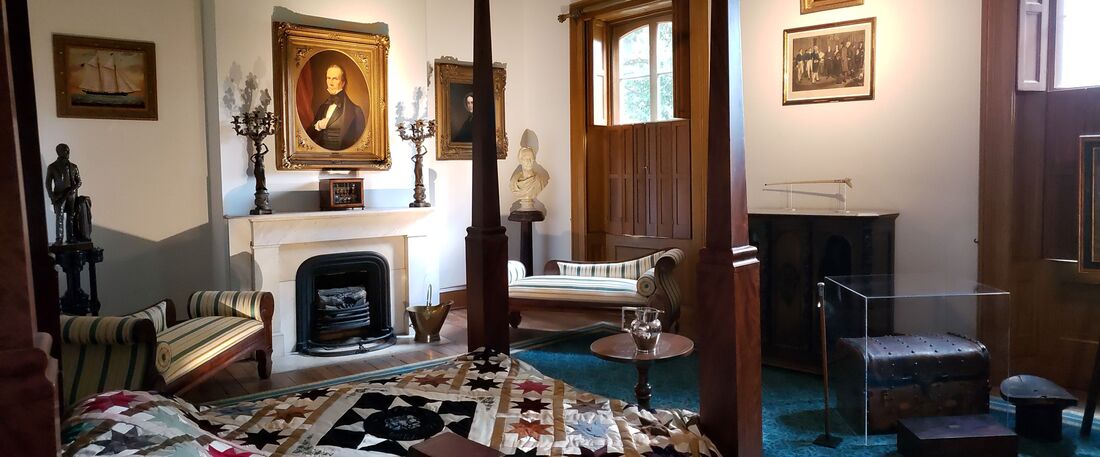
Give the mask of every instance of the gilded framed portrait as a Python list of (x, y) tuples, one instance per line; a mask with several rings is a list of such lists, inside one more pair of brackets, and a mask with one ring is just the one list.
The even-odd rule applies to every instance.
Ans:
[(828, 10), (847, 7), (863, 5), (865, 0), (800, 0), (800, 10), (801, 14), (805, 14)]
[[(475, 105), (473, 94), (473, 63), (460, 61), (454, 58), (444, 57), (435, 61), (434, 67), (436, 90), (436, 117), (438, 129), (437, 142), (437, 160), (472, 160), (472, 130), (473, 112)], [(505, 98), (506, 70), (503, 64), (494, 62), (493, 69), (497, 159), (505, 159), (507, 155), (508, 140), (505, 128)]]
[(154, 43), (150, 42), (110, 39), (54, 34), (53, 40), (57, 117), (74, 118), (157, 120), (156, 59)]
[(1078, 267), (1081, 272), (1095, 272), (1100, 271), (1100, 226), (1098, 222), (1100, 214), (1100, 163), (1100, 135), (1087, 135), (1080, 137), (1079, 144), (1080, 149), (1079, 160), (1079, 213), (1079, 244)]
[(280, 170), (324, 169), (352, 169), (385, 170), (391, 166), (387, 126), (387, 77), (389, 36), (342, 31), (275, 21), (273, 28), (275, 108), (279, 118), (276, 135), (277, 166)]
[(856, 20), (783, 30), (783, 89), (782, 100), (784, 105), (842, 101), (869, 100), (874, 98), (875, 56), (875, 17)]

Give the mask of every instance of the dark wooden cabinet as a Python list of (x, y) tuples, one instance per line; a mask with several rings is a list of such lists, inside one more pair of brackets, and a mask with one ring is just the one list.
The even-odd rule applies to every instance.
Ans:
[[(765, 364), (815, 373), (820, 372), (820, 341), (816, 300), (816, 284), (828, 276), (875, 274), (892, 274), (894, 269), (894, 226), (897, 213), (851, 211), (845, 214), (822, 211), (757, 210), (749, 213), (749, 229), (750, 243), (758, 248), (761, 267), (760, 281), (761, 337), (763, 360)], [(864, 335), (862, 314), (832, 310), (828, 315), (828, 335), (831, 342), (838, 338)], [(892, 313), (884, 307), (870, 315), (874, 333), (885, 334), (892, 330)]]

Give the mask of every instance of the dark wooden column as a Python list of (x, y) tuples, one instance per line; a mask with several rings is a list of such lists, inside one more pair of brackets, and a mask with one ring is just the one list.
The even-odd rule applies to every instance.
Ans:
[(468, 311), (468, 345), (471, 350), (481, 347), (507, 353), (509, 348), (507, 278), (507, 236), (500, 220), (499, 193), (496, 152), (495, 112), (492, 67), (490, 0), (474, 0), (474, 53), (473, 90), (475, 105), (473, 120), (472, 226), (467, 229), (466, 252)]
[(726, 456), (762, 456), (760, 311), (759, 300), (759, 268), (755, 248), (748, 244), (747, 200), (746, 192), (739, 0), (714, 0), (712, 4), (711, 21), (710, 83), (706, 195), (706, 243), (700, 254), (698, 281), (700, 380), (700, 409), (702, 429)]
[[(17, 118), (17, 102), (12, 67), (30, 67), (29, 54), (21, 54), (17, 59), (12, 49), (27, 45), (10, 39), (14, 24), (26, 21), (25, 1), (21, 0), (13, 15), (9, 7), (12, 0), (3, 0), (4, 33), (0, 35), (0, 162), (5, 163), (0, 168), (0, 273), (0, 315), (4, 316), (4, 330), (0, 332), (0, 455), (53, 456), (59, 447), (58, 398), (56, 390), (57, 362), (48, 355), (51, 343), (50, 335), (38, 332), (36, 323), (34, 283), (30, 242), (34, 239), (45, 239), (45, 221), (28, 221), (28, 213), (36, 213), (33, 209), (27, 208), (20, 154), (21, 148)], [(35, 151), (38, 145), (26, 145)]]

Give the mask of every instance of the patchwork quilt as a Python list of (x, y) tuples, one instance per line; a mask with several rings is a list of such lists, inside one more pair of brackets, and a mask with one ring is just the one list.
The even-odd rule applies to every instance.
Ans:
[(719, 457), (711, 442), (699, 433), (697, 416), (687, 411), (640, 411), (637, 406), (579, 391), (560, 380), (546, 377), (529, 365), (501, 354), (474, 352), (447, 364), (388, 378), (337, 385), (277, 397), (219, 407), (196, 407), (182, 400), (147, 392), (117, 391), (94, 396), (80, 403), (63, 425), (63, 456), (191, 456), (234, 457), (277, 456), (386, 457), (407, 455), (409, 447), (439, 433), (452, 432), (495, 448), (510, 456), (570, 456)]

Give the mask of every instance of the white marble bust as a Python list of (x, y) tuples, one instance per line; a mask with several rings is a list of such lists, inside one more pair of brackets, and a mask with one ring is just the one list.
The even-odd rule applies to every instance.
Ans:
[(510, 181), (510, 190), (518, 199), (512, 206), (512, 211), (532, 211), (545, 212), (545, 206), (536, 199), (547, 184), (550, 178), (546, 170), (536, 163), (535, 150), (525, 146), (520, 149), (518, 153), (519, 164), (511, 176)]

